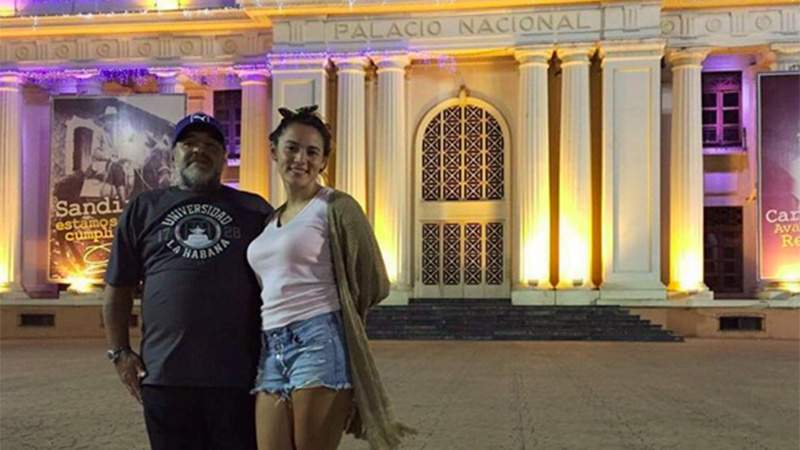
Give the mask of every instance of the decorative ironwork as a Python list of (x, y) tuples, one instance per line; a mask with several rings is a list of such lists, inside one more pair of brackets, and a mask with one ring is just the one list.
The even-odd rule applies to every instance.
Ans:
[(504, 150), (505, 146), (504, 137), (500, 125), (493, 116), (487, 114), (486, 129), (486, 142), (485, 146), (486, 150), (486, 188), (485, 197), (491, 200), (500, 200), (504, 198)]
[(501, 285), (503, 282), (503, 261), (504, 257), (503, 252), (503, 224), (499, 222), (491, 222), (486, 224), (486, 282), (489, 285)]
[(448, 286), (455, 286), (463, 284), (468, 286), (491, 285), (501, 285), (504, 281), (504, 225), (500, 222), (491, 222), (484, 224), (471, 222), (466, 224), (456, 223), (424, 223), (422, 230), (422, 280), (424, 285), (438, 285), (442, 283)]
[(443, 257), (442, 268), (444, 285), (461, 285), (461, 255), (462, 251), (461, 228), (460, 224), (456, 223), (445, 223), (443, 226)]
[(440, 187), (442, 183), (442, 170), (441, 172), (442, 160), (441, 147), (442, 143), (441, 134), (442, 134), (440, 117), (438, 114), (428, 125), (425, 132), (423, 140), (422, 157), (422, 179), (423, 199), (427, 201), (432, 201), (440, 199)]
[(482, 122), (483, 110), (474, 106), (467, 106), (465, 109), (465, 118), (463, 126), (464, 146), (464, 191), (462, 195), (462, 199), (471, 200), (479, 200), (483, 198), (482, 186), (484, 178), (483, 169), (484, 165), (483, 156), (483, 124)]
[(504, 162), (505, 138), (499, 122), (486, 109), (473, 105), (461, 105), (448, 108), (436, 115), (426, 127), (422, 144), (422, 196), (424, 201), (461, 201), (502, 200), (504, 196)]
[(480, 223), (467, 223), (464, 227), (464, 279), (466, 285), (480, 285), (483, 279), (482, 268), (482, 233), (482, 227)]
[(441, 246), (440, 225), (437, 223), (424, 223), (422, 229), (422, 281), (424, 285), (439, 285), (440, 281), (441, 261)]

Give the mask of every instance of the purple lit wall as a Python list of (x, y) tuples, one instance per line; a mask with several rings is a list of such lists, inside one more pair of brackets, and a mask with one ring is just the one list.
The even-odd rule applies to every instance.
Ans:
[(751, 68), (755, 60), (754, 55), (746, 54), (733, 54), (729, 55), (711, 55), (703, 63), (703, 72), (722, 72), (737, 71), (742, 73), (741, 110), (741, 123), (744, 133), (744, 140), (741, 148), (724, 148), (720, 149), (708, 148), (703, 149), (706, 155), (722, 155), (741, 156), (748, 160), (746, 171), (733, 170), (729, 164), (724, 165), (729, 169), (722, 172), (711, 172), (707, 166), (704, 179), (706, 198), (706, 206), (738, 206), (742, 204), (743, 197), (749, 194), (755, 182), (755, 171), (751, 170), (755, 167), (756, 129), (755, 84), (754, 72)]
[[(14, 5), (17, 16), (67, 15), (109, 13), (121, 13), (135, 11), (151, 10), (155, 8), (155, 0), (0, 0), (3, 5)], [(233, 8), (237, 7), (236, 0), (179, 0), (181, 9), (198, 9)]]

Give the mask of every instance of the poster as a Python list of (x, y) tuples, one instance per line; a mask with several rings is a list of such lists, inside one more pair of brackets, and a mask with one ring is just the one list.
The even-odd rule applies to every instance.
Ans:
[(170, 138), (175, 124), (185, 115), (186, 104), (185, 95), (141, 95), (121, 97), (57, 97), (53, 99), (51, 115), (50, 191), (49, 280), (55, 283), (68, 283), (76, 279), (92, 280), (98, 283), (102, 282), (109, 256), (118, 217), (126, 203), (141, 192), (171, 185)]
[(762, 280), (782, 281), (800, 280), (800, 73), (779, 72), (760, 75), (758, 81), (759, 133), (759, 276)]

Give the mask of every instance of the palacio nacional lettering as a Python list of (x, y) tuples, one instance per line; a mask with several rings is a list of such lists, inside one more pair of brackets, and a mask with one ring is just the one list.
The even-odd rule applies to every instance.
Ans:
[(473, 17), (456, 19), (379, 21), (366, 23), (341, 22), (333, 25), (333, 40), (383, 39), (402, 38), (433, 37), (445, 35), (469, 36), (514, 33), (534, 33), (585, 30), (594, 29), (593, 25), (585, 13), (574, 12), (572, 13), (550, 13), (482, 18)]

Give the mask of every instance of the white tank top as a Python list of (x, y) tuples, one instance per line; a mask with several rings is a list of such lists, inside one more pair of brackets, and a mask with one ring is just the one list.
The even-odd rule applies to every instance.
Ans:
[(341, 309), (339, 301), (329, 243), (329, 232), (327, 210), (331, 189), (323, 187), (317, 194), (289, 223), (278, 226), (277, 217), (273, 217), (262, 232), (248, 247), (247, 258), (260, 283), (262, 304), (261, 313), (263, 330), (272, 329)]

